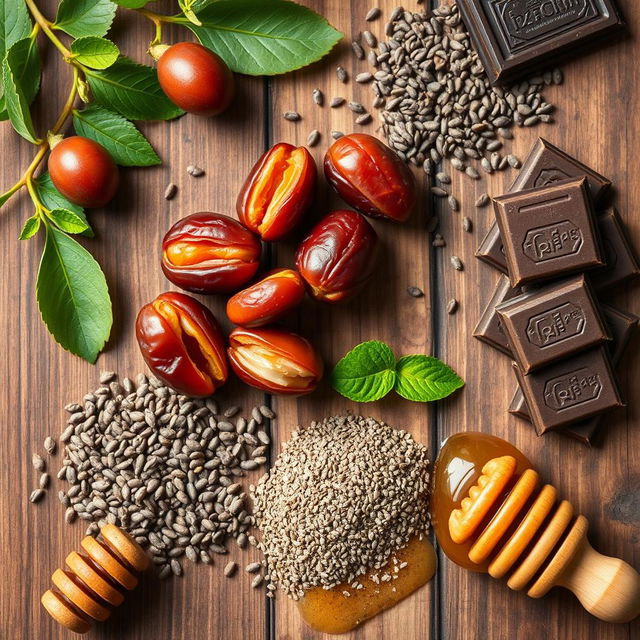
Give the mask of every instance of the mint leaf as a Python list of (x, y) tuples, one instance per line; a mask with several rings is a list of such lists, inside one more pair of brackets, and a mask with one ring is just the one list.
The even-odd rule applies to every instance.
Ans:
[(110, 0), (62, 0), (59, 5), (55, 22), (53, 27), (59, 29), (76, 38), (87, 36), (104, 36), (109, 31), (115, 15), (117, 7), (115, 3)]
[(186, 18), (177, 19), (193, 32), (201, 43), (221, 56), (233, 71), (250, 75), (275, 75), (303, 67), (325, 56), (342, 37), (324, 18), (306, 7), (283, 0), (273, 0), (266, 2), (257, 2), (253, 0), (220, 0), (206, 5), (202, 10), (193, 7), (202, 26), (195, 25)]
[[(29, 109), (29, 102), (28, 97), (33, 89), (28, 80), (20, 77), (20, 73), (23, 68), (25, 50), (24, 46), (25, 40), (20, 40), (9, 49), (2, 63), (2, 81), (4, 93), (4, 101), (11, 124), (18, 134), (33, 143), (37, 143), (37, 138)], [(39, 83), (39, 66), (37, 75)]]
[(56, 188), (52, 181), (48, 172), (43, 172), (34, 182), (34, 186), (39, 197), (43, 205), (49, 210), (62, 209), (70, 211), (80, 217), (87, 226), (87, 230), (81, 234), (87, 237), (93, 237), (94, 234), (90, 226), (84, 213), (84, 209), (66, 199)]
[(395, 391), (404, 398), (419, 402), (429, 402), (439, 400), (446, 397), (464, 385), (464, 381), (447, 365), (435, 357), (423, 355), (409, 355), (399, 359), (396, 368), (397, 377), (395, 385)]
[(115, 63), (118, 58), (120, 53), (118, 48), (114, 43), (107, 39), (95, 36), (86, 36), (75, 40), (70, 46), (70, 50), (78, 62), (94, 69), (106, 69)]
[(162, 163), (150, 144), (143, 135), (133, 124), (121, 116), (93, 103), (81, 111), (74, 110), (73, 115), (74, 129), (78, 134), (94, 140), (106, 148), (117, 164), (124, 166), (150, 166)]
[(174, 118), (182, 114), (182, 110), (170, 102), (162, 90), (159, 83), (156, 70), (150, 67), (138, 64), (122, 55), (109, 69), (99, 70), (87, 69), (85, 74), (94, 97), (99, 104), (132, 120), (165, 120)]
[(389, 346), (382, 342), (376, 341), (368, 341), (358, 345), (344, 356), (336, 365), (331, 375), (331, 384), (334, 389), (344, 396), (356, 402), (371, 402), (382, 398), (393, 388), (396, 376), (395, 369), (395, 357)]
[(70, 210), (64, 209), (55, 209), (48, 212), (47, 215), (56, 225), (60, 229), (65, 232), (75, 234), (85, 232), (88, 228), (88, 224), (82, 217)]
[(19, 240), (25, 240), (30, 238), (34, 236), (38, 231), (41, 225), (41, 220), (39, 215), (35, 214), (35, 215), (31, 217), (26, 220), (21, 231), (19, 235)]
[(109, 336), (112, 324), (112, 311), (107, 284), (99, 265), (81, 245), (61, 231), (47, 224), (46, 240), (37, 279), (37, 300), (43, 320), (55, 339), (62, 347), (92, 363), (96, 361)]

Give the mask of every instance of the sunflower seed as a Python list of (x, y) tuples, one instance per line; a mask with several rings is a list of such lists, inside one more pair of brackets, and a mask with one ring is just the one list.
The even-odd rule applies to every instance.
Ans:
[(452, 266), (455, 270), (462, 271), (463, 269), (463, 264), (459, 257), (455, 256), (451, 256), (450, 261)]
[(462, 222), (463, 230), (466, 232), (471, 232), (472, 230), (472, 222), (470, 218), (465, 216), (464, 218), (463, 216)]
[(458, 200), (453, 195), (449, 195), (447, 199), (449, 207), (452, 212), (458, 212), (460, 208)]
[(438, 172), (435, 177), (442, 184), (449, 184), (451, 183), (451, 179), (449, 175), (443, 172)]
[(245, 571), (248, 573), (254, 573), (258, 572), (261, 568), (261, 566), (262, 566), (260, 562), (254, 562), (247, 565), (246, 564)]
[(296, 122), (302, 119), (299, 113), (295, 111), (287, 111), (283, 113), (283, 118), (288, 121), (295, 122)]
[(370, 114), (366, 113), (359, 116), (355, 118), (355, 123), (359, 125), (364, 125), (368, 124), (371, 120), (372, 118)]
[(196, 165), (188, 165), (186, 172), (193, 177), (200, 177), (204, 175), (205, 173), (204, 169)]
[(47, 489), (50, 483), (50, 476), (48, 473), (44, 473), (40, 475), (39, 484), (39, 488), (41, 489)]
[(263, 582), (264, 579), (262, 575), (258, 574), (253, 579), (251, 583), (251, 588), (256, 588), (260, 587)]
[(340, 138), (344, 136), (344, 134), (343, 132), (334, 130), (334, 131), (331, 132), (331, 136), (334, 140), (338, 140)]
[(44, 449), (46, 450), (49, 455), (54, 455), (56, 451), (57, 447), (56, 441), (50, 436), (47, 436), (44, 441)]
[(449, 193), (444, 189), (440, 187), (434, 186), (430, 188), (430, 190), (431, 194), (435, 196), (440, 198), (444, 198), (448, 197)]
[(489, 204), (490, 200), (489, 196), (485, 193), (482, 193), (478, 198), (475, 203), (476, 208), (481, 208), (485, 207)]
[(346, 83), (348, 80), (348, 75), (346, 71), (343, 66), (338, 66), (336, 69), (336, 73), (338, 80), (342, 83)]
[(317, 129), (313, 129), (309, 134), (307, 138), (307, 146), (312, 147), (316, 146), (319, 143), (321, 135), (319, 131)]
[(372, 7), (367, 13), (365, 17), (366, 22), (371, 22), (376, 20), (380, 17), (381, 13), (381, 10), (377, 7)]
[[(164, 193), (164, 198), (167, 200), (172, 200), (175, 196), (177, 192), (177, 185), (173, 183), (169, 183), (166, 187)], [(104, 381), (108, 383), (109, 380)]]
[(330, 103), (330, 107), (333, 108), (337, 108), (341, 106), (346, 102), (345, 98), (337, 96), (339, 97), (333, 97)]
[(353, 41), (351, 44), (355, 57), (359, 60), (363, 60), (365, 58), (365, 54), (363, 49), (361, 45), (356, 41)]
[(357, 114), (364, 114), (366, 111), (365, 107), (361, 104), (362, 103), (352, 101), (348, 103), (348, 105), (349, 109), (353, 112)]
[(416, 298), (420, 298), (424, 296), (424, 292), (419, 288), (415, 286), (411, 286), (407, 287), (407, 293), (412, 297)]
[(236, 562), (232, 561), (229, 561), (225, 566), (223, 572), (225, 576), (225, 577), (229, 577), (233, 576), (236, 572), (238, 566)]
[(368, 30), (366, 30), (361, 34), (366, 44), (371, 48), (375, 48), (378, 46), (378, 42), (376, 36)]
[(38, 489), (33, 491), (32, 491), (29, 497), (29, 501), (32, 503), (36, 503), (41, 500), (44, 496), (46, 492), (42, 489)]
[(434, 241), (433, 239), (432, 246), (436, 248), (441, 248), (445, 246), (446, 246), (446, 242), (443, 237), (443, 236), (439, 234), (435, 234)]
[(451, 315), (455, 314), (458, 309), (459, 305), (458, 301), (454, 298), (452, 298), (448, 303), (446, 308), (447, 314)]
[(44, 472), (46, 469), (46, 464), (43, 458), (38, 454), (33, 454), (32, 459), (32, 465), (34, 469), (38, 472)]

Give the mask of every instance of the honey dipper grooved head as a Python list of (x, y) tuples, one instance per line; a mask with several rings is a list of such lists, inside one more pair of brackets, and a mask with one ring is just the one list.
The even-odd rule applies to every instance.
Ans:
[(91, 629), (91, 623), (74, 611), (51, 590), (47, 590), (43, 595), (41, 599), (41, 603), (54, 620), (71, 631), (82, 635)]
[(512, 456), (507, 455), (489, 460), (482, 468), (482, 474), (478, 479), (476, 484), (469, 489), (469, 496), (462, 500), (460, 508), (452, 511), (449, 520), (449, 530), (451, 538), (454, 542), (459, 544), (466, 541), (477, 529), (512, 477), (516, 468), (516, 459)]
[(149, 556), (137, 542), (121, 529), (112, 524), (106, 524), (100, 531), (102, 537), (107, 546), (136, 570), (141, 572), (147, 569), (149, 565)]
[(81, 542), (82, 548), (97, 565), (102, 568), (105, 573), (112, 578), (119, 584), (129, 590), (134, 589), (138, 582), (137, 578), (110, 552), (106, 546), (91, 536), (86, 536)]

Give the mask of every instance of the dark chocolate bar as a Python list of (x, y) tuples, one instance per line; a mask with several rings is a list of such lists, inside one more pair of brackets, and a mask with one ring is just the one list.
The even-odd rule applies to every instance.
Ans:
[[(586, 177), (592, 199), (596, 206), (601, 204), (611, 185), (610, 181), (544, 139), (540, 137), (534, 144), (526, 158), (518, 175), (508, 191), (510, 193), (536, 187), (548, 186), (556, 182), (572, 178)], [(497, 223), (494, 223), (480, 245), (476, 253), (476, 257), (507, 274), (507, 264)]]
[(542, 66), (547, 67), (555, 60), (576, 49), (593, 46), (594, 41), (610, 35), (620, 29), (623, 24), (613, 0), (459, 0), (458, 4), (462, 17), (491, 83), (502, 83), (532, 72)]
[(509, 280), (504, 274), (499, 279), (493, 294), (474, 331), (473, 336), (492, 347), (499, 350), (509, 356), (513, 356), (501, 324), (500, 318), (496, 310), (498, 305), (511, 299), (521, 294), (522, 290), (518, 288), (515, 289), (511, 287)]
[(578, 352), (600, 344), (610, 339), (609, 333), (602, 319), (590, 286), (583, 274), (544, 287), (535, 291), (524, 293), (495, 307), (515, 359), (521, 371), (526, 374), (560, 359), (566, 358)]
[(624, 406), (606, 348), (601, 346), (556, 363), (528, 375), (522, 373), (514, 361), (513, 366), (531, 413), (531, 418), (539, 436), (550, 430), (558, 429), (575, 422), (580, 422), (613, 408)]
[(597, 222), (603, 251), (606, 263), (605, 267), (593, 271), (590, 275), (591, 282), (596, 290), (604, 292), (617, 285), (633, 277), (637, 276), (640, 272), (638, 261), (624, 230), (619, 215), (615, 209), (610, 209), (597, 218)]
[(503, 241), (512, 287), (564, 276), (577, 271), (583, 271), (604, 265), (595, 225), (595, 220), (585, 177), (500, 196), (493, 199), (495, 213)]
[[(611, 307), (603, 306), (602, 311), (613, 339), (607, 345), (611, 355), (611, 359), (614, 366), (619, 363), (633, 333), (637, 328), (640, 319), (635, 315), (617, 310)], [(562, 429), (558, 433), (572, 437), (590, 446), (601, 420), (602, 415), (598, 415), (583, 422), (569, 425)], [(527, 403), (520, 387), (518, 386), (509, 407), (509, 412), (524, 420), (531, 421)]]

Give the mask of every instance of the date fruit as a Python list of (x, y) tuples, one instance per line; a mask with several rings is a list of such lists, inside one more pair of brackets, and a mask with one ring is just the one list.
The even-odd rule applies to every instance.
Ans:
[(136, 319), (136, 335), (143, 358), (155, 376), (181, 393), (196, 397), (208, 397), (226, 382), (228, 375), (228, 365), (223, 334), (213, 314), (197, 300), (185, 294), (174, 292), (160, 294), (153, 302), (142, 307)]
[(182, 42), (170, 46), (161, 56), (158, 62), (158, 79), (163, 91), (172, 102), (185, 111), (202, 116), (215, 116), (226, 110), (233, 98), (235, 91), (233, 74), (227, 65), (217, 54), (200, 44), (189, 42)]
[(207, 212), (200, 212), (183, 218), (173, 225), (163, 239), (162, 268), (167, 278), (176, 285), (186, 290), (198, 293), (226, 293), (236, 291), (251, 279), (257, 271), (259, 266), (261, 247), (259, 240), (237, 221), (225, 215)]
[(119, 175), (118, 168), (111, 156), (102, 145), (90, 139), (80, 136), (72, 136), (61, 140), (53, 147), (48, 160), (48, 168), (52, 182), (60, 193), (70, 201), (83, 207), (100, 207), (106, 205), (114, 196), (119, 183)]
[(334, 303), (347, 299), (359, 292), (373, 272), (377, 250), (377, 233), (361, 214), (347, 210), (338, 210), (329, 214), (320, 221), (298, 247), (295, 258), (297, 269), (307, 283), (311, 294), (317, 300)]
[(322, 376), (323, 368), (322, 361), (312, 345), (304, 338), (290, 331), (279, 328), (267, 328), (253, 329), (237, 328), (230, 333), (228, 353), (231, 366), (236, 375), (246, 383), (257, 388), (271, 393), (287, 395), (299, 395), (308, 393), (314, 390)]
[(285, 143), (278, 143), (265, 153), (253, 167), (242, 188), (237, 201), (237, 212), (240, 220), (246, 227), (267, 241), (274, 241), (283, 237), (295, 227), (311, 203), (315, 191), (316, 179), (316, 164), (306, 147), (298, 147)]
[(276, 269), (267, 274), (263, 279), (238, 293), (229, 299), (226, 309), (228, 318), (232, 323), (246, 327), (257, 327), (266, 325), (279, 318), (300, 304), (305, 294), (305, 285), (303, 279), (294, 269)]
[(327, 180), (343, 200), (366, 215), (402, 223), (409, 218), (417, 199), (416, 181), (411, 171), (397, 154), (375, 137), (365, 134), (354, 133), (342, 137), (335, 141), (325, 154), (324, 171)]

